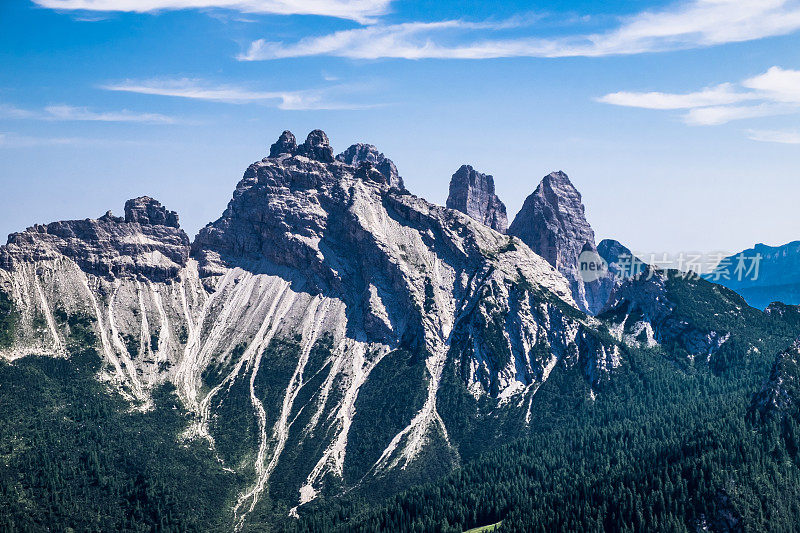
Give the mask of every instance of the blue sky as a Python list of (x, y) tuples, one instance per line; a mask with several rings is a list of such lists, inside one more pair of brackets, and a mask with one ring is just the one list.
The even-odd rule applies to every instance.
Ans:
[(613, 237), (640, 251), (736, 251), (760, 242), (774, 245), (800, 239), (800, 210), (796, 208), (800, 174), (800, 0), (742, 0), (486, 2), (351, 0), (10, 0), (0, 4), (0, 234), (59, 219), (96, 217), (111, 209), (119, 214), (125, 199), (148, 193), (179, 212), (189, 234), (219, 216), (248, 163), (263, 157), (282, 130), (290, 129), (301, 139), (314, 127), (326, 130), (337, 152), (358, 141), (373, 143), (395, 161), (410, 191), (443, 205), (452, 173), (465, 162), (495, 177), (498, 192), (512, 217), (545, 174), (563, 168), (581, 191), (598, 238)]

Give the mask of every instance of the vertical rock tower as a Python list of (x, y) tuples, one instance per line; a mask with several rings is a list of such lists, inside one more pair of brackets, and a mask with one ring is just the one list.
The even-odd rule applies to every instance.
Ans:
[(493, 176), (478, 172), (472, 166), (462, 165), (451, 178), (448, 198), (446, 204), (448, 208), (455, 209), (464, 213), (484, 224), (501, 233), (505, 233), (508, 227), (508, 223), (505, 204), (496, 196)]
[(508, 230), (509, 234), (518, 237), (564, 275), (570, 283), (574, 300), (583, 311), (594, 314), (600, 311), (607, 301), (609, 289), (608, 284), (603, 278), (585, 282), (579, 269), (579, 258), (583, 252), (597, 252), (594, 232), (585, 217), (585, 211), (581, 195), (564, 172), (558, 171), (545, 176), (537, 188), (526, 200)]

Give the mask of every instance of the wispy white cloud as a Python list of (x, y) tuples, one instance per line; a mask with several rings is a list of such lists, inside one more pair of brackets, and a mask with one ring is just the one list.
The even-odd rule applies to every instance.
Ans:
[(20, 119), (35, 118), (38, 113), (28, 110), (24, 109), (8, 104), (0, 104), (0, 118), (7, 118)]
[(726, 83), (690, 93), (638, 92), (619, 92), (608, 94), (597, 99), (601, 102), (621, 106), (660, 110), (689, 110), (682, 116), (685, 123), (692, 125), (715, 126), (738, 120), (800, 113), (800, 70), (784, 69), (775, 65), (764, 73), (747, 79), (737, 84)]
[(47, 117), (54, 120), (75, 121), (123, 122), (143, 123), (152, 124), (173, 124), (177, 122), (174, 118), (160, 114), (152, 113), (136, 113), (126, 110), (110, 112), (95, 112), (83, 107), (76, 107), (65, 105), (56, 105), (43, 108)]
[(799, 109), (794, 107), (770, 104), (758, 104), (760, 105), (742, 106), (721, 106), (703, 107), (690, 110), (683, 118), (686, 123), (690, 125), (713, 126), (725, 124), (732, 121), (764, 117), (784, 115), (796, 113)]
[(282, 91), (256, 91), (230, 85), (212, 85), (200, 80), (183, 78), (168, 80), (127, 80), (123, 82), (104, 85), (103, 89), (136, 93), (141, 94), (167, 96), (235, 104), (257, 103), (270, 104), (285, 110), (324, 110), (347, 109), (364, 109), (372, 106), (334, 101), (329, 98), (333, 88), (314, 90)]
[(415, 59), (431, 58), (450, 59), (478, 59), (508, 57), (592, 57), (668, 51), (747, 41), (773, 36), (785, 35), (800, 30), (800, 0), (690, 0), (677, 3), (664, 10), (644, 12), (622, 19), (616, 27), (605, 32), (556, 38), (540, 38), (535, 36), (486, 38), (487, 33), (508, 29), (503, 25), (489, 22), (477, 23), (455, 20), (432, 22), (414, 22), (390, 25), (381, 24), (302, 39), (294, 43), (273, 42), (262, 39), (252, 42), (247, 50), (238, 57), (242, 60), (267, 60), (295, 57), (325, 55), (359, 59), (396, 58)]
[(78, 107), (66, 105), (52, 105), (39, 110), (24, 109), (5, 104), (0, 104), (0, 118), (25, 119), (60, 121), (84, 121), (107, 122), (123, 122), (149, 124), (174, 124), (179, 122), (172, 117), (153, 113), (137, 113), (126, 110), (106, 112), (97, 112), (84, 107)]
[(751, 93), (738, 90), (730, 82), (713, 87), (707, 88), (700, 91), (680, 94), (659, 92), (619, 92), (608, 94), (597, 99), (599, 102), (622, 106), (659, 110), (669, 110), (688, 109), (705, 106), (711, 106), (732, 104), (752, 99), (756, 96)]
[(748, 138), (755, 141), (775, 143), (786, 144), (800, 144), (800, 131), (772, 130), (748, 130)]
[(39, 6), (52, 9), (69, 11), (124, 12), (133, 12), (142, 13), (172, 10), (199, 9), (224, 9), (253, 14), (304, 15), (319, 15), (352, 20), (362, 23), (371, 23), (378, 17), (387, 13), (391, 0), (32, 0)]

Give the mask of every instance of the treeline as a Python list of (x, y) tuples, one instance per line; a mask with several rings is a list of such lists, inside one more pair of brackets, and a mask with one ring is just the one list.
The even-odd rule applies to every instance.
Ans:
[(156, 409), (140, 413), (117, 394), (110, 392), (95, 377), (101, 361), (93, 349), (84, 349), (67, 359), (47, 357), (27, 357), (10, 364), (0, 361), (0, 531), (155, 531), (164, 532), (222, 530), (231, 523), (227, 513), (235, 475), (221, 470), (206, 444), (180, 441), (180, 433), (186, 426), (186, 416), (171, 388), (163, 387), (155, 393)]
[[(755, 422), (746, 417), (751, 398), (768, 372), (769, 357), (763, 356), (742, 364), (743, 353), (729, 361), (738, 372), (716, 372), (713, 364), (695, 366), (677, 363), (670, 354), (642, 349), (628, 353), (626, 368), (615, 376), (589, 408), (580, 408), (558, 418), (558, 425), (547, 422), (548, 414), (560, 397), (570, 397), (570, 371), (560, 367), (540, 391), (535, 408), (542, 420), (532, 428), (532, 436), (489, 452), (439, 482), (412, 489), (375, 508), (360, 502), (321, 502), (305, 510), (295, 532), (457, 532), (502, 521), (498, 531), (523, 532), (586, 531), (795, 531), (800, 523), (800, 473), (797, 454), (797, 420), (783, 416)], [(762, 349), (782, 347), (789, 337), (776, 336), (763, 344)]]

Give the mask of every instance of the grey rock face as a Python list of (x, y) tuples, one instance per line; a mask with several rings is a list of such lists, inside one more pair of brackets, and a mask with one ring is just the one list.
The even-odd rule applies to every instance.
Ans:
[(508, 223), (505, 204), (495, 195), (495, 188), (493, 176), (478, 172), (468, 165), (462, 165), (452, 177), (449, 188), (449, 194), (446, 204), (448, 208), (459, 210), (467, 215), (501, 233), (505, 233), (508, 227)]
[(401, 189), (405, 189), (403, 181), (399, 174), (395, 164), (382, 153), (373, 145), (361, 143), (357, 143), (349, 147), (348, 149), (336, 156), (336, 160), (355, 167), (359, 167), (362, 162), (369, 162), (376, 170), (382, 174), (390, 185)]
[(329, 163), (334, 161), (333, 152), (326, 134), (321, 130), (313, 130), (307, 137), (306, 141), (298, 147), (296, 153), (311, 159), (325, 163)]
[(635, 275), (644, 270), (644, 263), (637, 259), (629, 249), (618, 241), (610, 239), (603, 239), (597, 246), (597, 252), (603, 259), (607, 263), (609, 271), (619, 277), (628, 277), (628, 274)]
[(601, 281), (584, 282), (579, 270), (579, 257), (585, 250), (596, 252), (594, 232), (585, 217), (585, 211), (580, 194), (565, 173), (559, 171), (550, 174), (544, 178), (536, 189), (525, 201), (520, 211), (509, 228), (507, 233), (518, 237), (563, 274), (569, 280), (573, 297), (581, 310), (593, 314), (599, 312), (607, 301), (608, 290), (603, 288)]
[(166, 210), (156, 201), (146, 196), (126, 202), (126, 220), (114, 216), (109, 212), (98, 220), (91, 219), (55, 222), (47, 225), (36, 225), (23, 232), (10, 234), (7, 245), (0, 248), (0, 267), (10, 270), (19, 265), (57, 259), (63, 257), (71, 259), (85, 272), (104, 278), (123, 278), (128, 277), (162, 281), (173, 279), (186, 264), (189, 254), (189, 237), (178, 227), (177, 214)]
[(695, 320), (688, 320), (680, 307), (682, 298), (676, 294), (694, 293), (703, 303), (704, 308), (696, 312), (701, 316), (724, 312), (745, 324), (748, 316), (746, 310), (742, 310), (743, 300), (734, 293), (699, 279), (685, 279), (680, 272), (673, 270), (664, 271), (646, 267), (642, 274), (624, 281), (615, 288), (607, 305), (599, 316), (611, 325), (611, 334), (629, 344), (650, 347), (662, 344), (682, 348), (690, 359), (704, 358), (706, 362), (729, 340), (734, 331), (720, 329), (713, 324)]
[(165, 208), (156, 200), (147, 196), (141, 197), (129, 200), (125, 204), (125, 222), (132, 223), (138, 223), (144, 225), (161, 225), (175, 228), (179, 228), (178, 214), (174, 211), (169, 211)]
[(647, 270), (648, 266), (631, 252), (628, 248), (616, 240), (604, 239), (597, 246), (597, 252), (607, 266), (608, 275), (598, 280), (597, 294), (596, 301), (608, 302), (614, 290), (628, 279), (638, 275)]
[(271, 145), (269, 158), (274, 158), (284, 154), (293, 155), (297, 149), (296, 139), (292, 132), (285, 130), (274, 144)]

